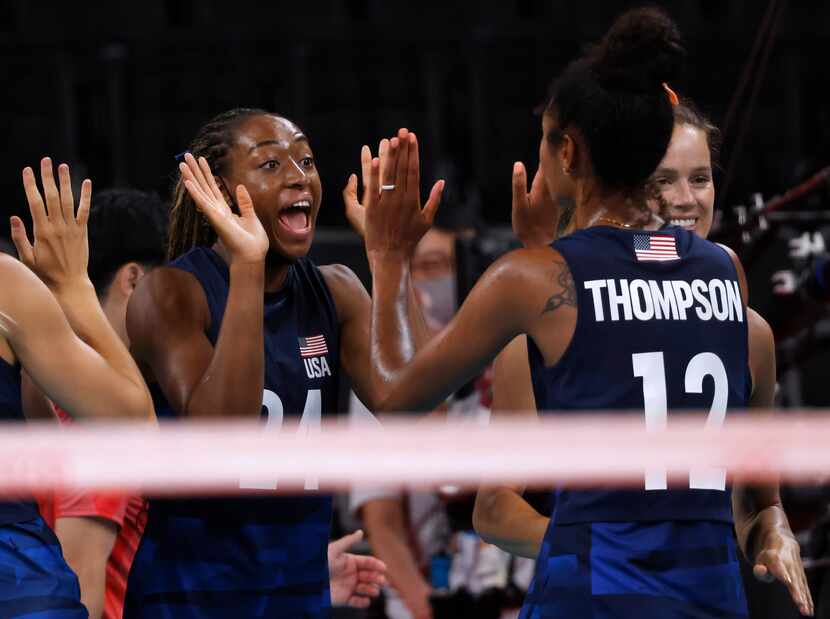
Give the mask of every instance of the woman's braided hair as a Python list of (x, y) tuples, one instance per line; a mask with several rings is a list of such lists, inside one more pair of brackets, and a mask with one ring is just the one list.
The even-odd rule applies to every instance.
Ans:
[[(200, 213), (186, 189), (179, 172), (173, 192), (169, 226), (167, 257), (171, 261), (196, 246), (210, 246), (216, 241), (216, 234)], [(241, 119), (250, 117), (271, 114), (265, 110), (249, 108), (235, 108), (218, 115), (205, 124), (198, 132), (187, 150), (196, 158), (205, 157), (214, 173), (221, 175), (226, 156), (233, 142), (233, 129)]]

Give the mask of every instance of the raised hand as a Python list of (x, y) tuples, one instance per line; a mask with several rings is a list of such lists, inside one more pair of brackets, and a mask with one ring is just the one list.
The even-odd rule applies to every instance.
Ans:
[[(346, 217), (356, 233), (365, 239), (365, 206), (366, 194), (371, 168), (372, 156), (369, 146), (364, 145), (361, 150), (361, 166), (363, 190), (362, 201), (357, 199), (357, 178), (355, 174), (350, 175), (347, 185), (343, 190), (343, 196)], [(385, 166), (388, 152), (389, 140), (385, 138), (380, 141), (378, 149), (379, 162), (381, 173)]]
[(179, 167), (187, 190), (199, 210), (207, 219), (230, 254), (231, 263), (253, 263), (263, 261), (269, 248), (269, 240), (265, 231), (255, 212), (253, 204), (247, 189), (241, 184), (236, 189), (236, 202), (240, 211), (238, 215), (231, 210), (217, 185), (213, 174), (206, 159), (201, 156), (198, 161), (188, 152)]
[(796, 539), (791, 535), (775, 533), (765, 542), (764, 547), (757, 555), (754, 562), (753, 573), (756, 578), (765, 582), (771, 582), (777, 579), (786, 586), (801, 615), (810, 616), (814, 615), (814, 607), (800, 555), (800, 548)]
[(368, 606), (372, 597), (377, 597), (380, 592), (380, 586), (385, 583), (386, 566), (382, 561), (370, 556), (350, 554), (345, 551), (360, 541), (364, 537), (361, 529), (328, 544), (328, 557), (331, 599), (333, 605), (346, 605), (358, 608), (364, 608)]
[(527, 176), (524, 164), (516, 161), (513, 168), (512, 185), (512, 207), (511, 218), (513, 231), (525, 247), (538, 247), (548, 245), (556, 239), (560, 214), (560, 208), (551, 196), (549, 192), (540, 166), (535, 174), (529, 194), (527, 190)]
[(365, 239), (367, 252), (382, 251), (401, 251), (410, 257), (418, 242), (431, 226), (439, 205), (444, 186), (444, 180), (435, 182), (425, 206), (421, 207), (420, 186), (420, 169), (417, 137), (406, 129), (400, 129), (397, 136), (390, 140), (386, 164), (381, 171), (379, 157), (371, 160), (367, 190), (364, 196), (365, 216)]
[(45, 157), (40, 163), (44, 200), (39, 191), (34, 173), (29, 166), (22, 171), (24, 189), (32, 218), (34, 243), (30, 243), (22, 220), (16, 216), (11, 218), (11, 236), (22, 262), (39, 276), (41, 280), (55, 292), (77, 283), (88, 283), (87, 267), (88, 257), (87, 223), (89, 215), (91, 195), (91, 182), (88, 178), (82, 182), (80, 198), (76, 214), (69, 167), (62, 163), (58, 169), (60, 190), (55, 182), (51, 158)]

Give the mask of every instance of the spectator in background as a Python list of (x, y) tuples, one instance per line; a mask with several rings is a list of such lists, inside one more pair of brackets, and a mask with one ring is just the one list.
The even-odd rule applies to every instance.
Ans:
[[(141, 497), (116, 494), (105, 495), (77, 492), (49, 494), (39, 501), (40, 513), (56, 533), (67, 561), (79, 578), (82, 602), (87, 608), (91, 619), (121, 619), (127, 576), (146, 521), (145, 503)], [(96, 193), (93, 198), (88, 230), (90, 251), (89, 274), (106, 317), (123, 342), (129, 346), (125, 325), (127, 304), (138, 281), (150, 270), (163, 263), (165, 256), (167, 207), (157, 195), (129, 189), (115, 189)], [(46, 400), (28, 380), (24, 380), (24, 400), (29, 410), (38, 411), (41, 417), (56, 414), (62, 422), (71, 422), (69, 415)]]

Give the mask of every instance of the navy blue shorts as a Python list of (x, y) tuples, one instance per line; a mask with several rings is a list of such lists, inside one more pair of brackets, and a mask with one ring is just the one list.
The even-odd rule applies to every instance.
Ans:
[(537, 561), (535, 574), (519, 619), (748, 619), (748, 614), (732, 525), (724, 522), (673, 521), (669, 522), (645, 522), (558, 524), (549, 526)]
[(64, 560), (59, 543), (51, 529), (39, 517), (34, 520), (0, 526), (0, 617), (5, 619), (86, 619), (89, 615), (80, 601), (80, 591), (77, 577)]

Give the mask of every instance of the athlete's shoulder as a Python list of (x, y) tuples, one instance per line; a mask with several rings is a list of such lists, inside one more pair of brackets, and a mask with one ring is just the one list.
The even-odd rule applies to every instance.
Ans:
[(725, 253), (731, 261), (736, 271), (741, 290), (742, 300), (745, 305), (748, 301), (748, 286), (744, 269), (742, 265), (741, 261), (736, 252), (726, 245), (719, 243), (711, 243)]
[(13, 257), (5, 254), (0, 254), (0, 280), (3, 284), (0, 288), (0, 309), (12, 322), (5, 327), (12, 330), (17, 326), (23, 327), (27, 324), (34, 325), (42, 321), (50, 321), (61, 312), (60, 307), (51, 292), (33, 271)]
[(162, 266), (154, 269), (140, 279), (131, 298), (130, 303), (150, 302), (162, 309), (174, 309), (184, 304), (185, 307), (190, 306), (194, 300), (204, 299), (204, 293), (195, 276), (190, 272), (171, 266)]
[(750, 345), (756, 345), (774, 353), (774, 334), (772, 329), (768, 322), (755, 310), (748, 306), (746, 309), (747, 322)]
[(748, 358), (752, 384), (750, 406), (769, 407), (773, 405), (775, 395), (776, 373), (775, 343), (772, 329), (765, 319), (754, 309), (746, 307), (748, 338)]
[(309, 260), (307, 264), (319, 270), (323, 277), (327, 285), (331, 288), (334, 294), (334, 288), (340, 290), (345, 289), (350, 290), (359, 289), (365, 289), (361, 281), (351, 268), (343, 264), (333, 264), (323, 265), (318, 267)]
[(521, 248), (509, 252), (495, 261), (488, 270), (494, 277), (501, 278), (522, 280), (533, 279), (540, 277), (548, 277), (554, 273), (558, 274), (563, 269), (567, 270), (567, 264), (561, 252), (552, 246)]
[(0, 277), (5, 285), (1, 287), (4, 290), (13, 291), (15, 296), (22, 292), (25, 292), (25, 289), (18, 288), (18, 285), (35, 282), (41, 283), (35, 274), (26, 266), (14, 257), (4, 253), (0, 253)]
[(339, 319), (345, 321), (356, 312), (368, 314), (371, 300), (363, 284), (356, 274), (348, 266), (341, 264), (330, 264), (317, 267), (332, 297)]
[[(567, 263), (562, 254), (551, 247), (517, 249), (506, 254), (493, 263), (479, 280), (474, 289), (481, 303), (496, 304), (502, 314), (510, 316), (522, 325), (521, 329), (530, 335), (536, 334), (536, 328), (547, 329), (552, 326), (548, 323), (543, 327), (538, 323), (541, 318), (559, 320), (562, 312), (551, 312), (557, 299), (564, 296), (570, 301), (574, 296), (574, 281)], [(474, 296), (471, 291), (470, 298)]]
[(741, 261), (735, 251), (730, 247), (722, 243), (710, 241), (706, 239), (697, 239), (700, 243), (710, 247), (716, 248), (721, 253), (725, 254), (736, 267), (742, 269)]

